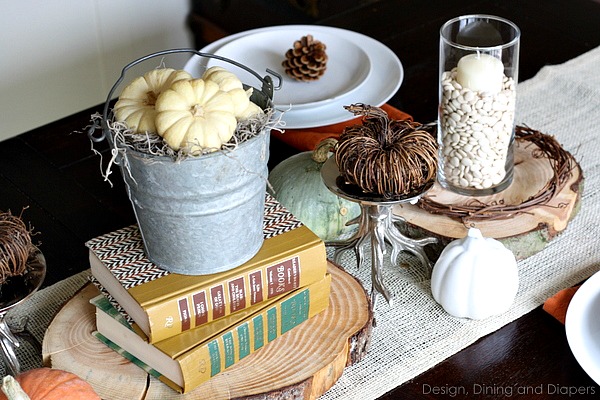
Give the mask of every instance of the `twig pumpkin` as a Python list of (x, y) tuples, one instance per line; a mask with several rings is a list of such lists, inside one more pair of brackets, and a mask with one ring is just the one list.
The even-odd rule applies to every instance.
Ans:
[(363, 124), (346, 127), (340, 137), (335, 150), (335, 160), (341, 175), (347, 183), (358, 186), (363, 192), (382, 196), (387, 199), (395, 199), (411, 194), (415, 195), (423, 191), (425, 187), (435, 180), (437, 169), (437, 144), (434, 135), (427, 131), (423, 125), (407, 120), (391, 120), (385, 111), (380, 108), (362, 104), (353, 104), (344, 108), (357, 115), (364, 115)]

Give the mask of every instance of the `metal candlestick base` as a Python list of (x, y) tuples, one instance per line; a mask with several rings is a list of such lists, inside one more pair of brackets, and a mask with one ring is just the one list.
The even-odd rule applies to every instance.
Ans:
[(21, 337), (28, 341), (41, 350), (41, 345), (36, 341), (34, 337), (25, 330), (25, 326), (20, 329), (12, 329), (5, 321), (6, 314), (13, 308), (27, 299), (38, 290), (44, 280), (46, 271), (46, 264), (44, 256), (38, 249), (29, 258), (27, 272), (22, 276), (12, 278), (1, 286), (0, 301), (0, 345), (1, 349), (0, 354), (6, 366), (8, 373), (14, 376), (20, 373), (20, 365), (14, 349), (20, 347), (20, 343), (17, 337)]
[(405, 223), (404, 219), (393, 214), (393, 205), (404, 203), (414, 204), (431, 186), (420, 193), (403, 198), (390, 200), (363, 193), (357, 188), (351, 185), (345, 184), (332, 157), (323, 166), (321, 170), (322, 179), (329, 190), (341, 197), (360, 204), (361, 210), (361, 215), (349, 223), (358, 225), (358, 229), (350, 238), (342, 240), (325, 242), (327, 246), (334, 247), (334, 261), (338, 263), (343, 252), (347, 250), (353, 250), (356, 256), (358, 269), (363, 266), (365, 246), (371, 245), (372, 264), (371, 269), (372, 286), (371, 291), (371, 299), (374, 308), (377, 293), (381, 293), (389, 304), (392, 304), (392, 296), (383, 282), (382, 271), (384, 256), (386, 252), (386, 242), (393, 246), (390, 258), (393, 265), (402, 251), (412, 253), (429, 272), (432, 266), (424, 250), (424, 245), (437, 243), (437, 238), (412, 239), (403, 235), (395, 223)]

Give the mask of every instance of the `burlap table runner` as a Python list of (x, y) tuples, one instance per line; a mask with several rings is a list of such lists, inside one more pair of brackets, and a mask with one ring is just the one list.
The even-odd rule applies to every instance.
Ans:
[[(582, 199), (581, 210), (565, 231), (551, 242), (543, 251), (519, 263), (520, 290), (512, 307), (506, 314), (481, 321), (462, 320), (449, 316), (431, 297), (429, 280), (409, 270), (387, 267), (384, 280), (396, 299), (393, 307), (380, 300), (376, 306), (377, 326), (374, 330), (372, 346), (366, 358), (359, 363), (348, 368), (336, 385), (324, 395), (322, 399), (372, 399), (380, 396), (432, 367), (476, 341), (539, 306), (548, 298), (560, 290), (578, 283), (600, 269), (600, 158), (597, 153), (600, 143), (600, 47), (560, 65), (544, 67), (535, 77), (518, 85), (516, 122), (556, 137), (563, 147), (574, 155), (582, 167), (585, 180)], [(369, 271), (350, 270), (370, 285)]]
[[(7, 313), (5, 321), (12, 329), (19, 330), (25, 328), (33, 337), (34, 341), (29, 340), (25, 337), (19, 338), (20, 346), (15, 351), (22, 370), (26, 370), (42, 366), (41, 348), (36, 347), (35, 340), (41, 346), (46, 329), (56, 314), (65, 302), (72, 297), (75, 292), (88, 282), (89, 269), (37, 292), (30, 298)], [(0, 359), (0, 371), (2, 377), (6, 374), (4, 360)]]
[[(566, 149), (575, 155), (583, 170), (585, 178), (581, 210), (564, 233), (555, 238), (543, 251), (519, 263), (520, 289), (512, 308), (506, 314), (481, 321), (458, 319), (450, 316), (432, 299), (428, 274), (408, 256), (401, 262), (409, 264), (409, 268), (385, 265), (384, 280), (394, 297), (394, 304), (390, 306), (380, 297), (375, 310), (377, 321), (369, 353), (361, 362), (348, 368), (335, 386), (324, 395), (322, 399), (374, 399), (427, 370), (481, 338), (539, 306), (548, 298), (560, 290), (580, 282), (600, 269), (600, 159), (595, 152), (600, 146), (600, 73), (600, 47), (561, 65), (544, 67), (535, 77), (518, 85), (517, 123), (555, 136)], [(20, 323), (25, 315), (30, 318), (29, 329), (41, 343), (46, 328), (57, 310), (86, 280), (86, 271), (37, 293), (24, 304), (9, 314), (9, 322)], [(41, 365), (40, 355), (26, 343), (17, 351), (24, 370)], [(370, 268), (357, 269), (352, 255), (348, 254), (343, 263), (344, 267), (370, 288)], [(365, 265), (370, 265), (368, 258)]]

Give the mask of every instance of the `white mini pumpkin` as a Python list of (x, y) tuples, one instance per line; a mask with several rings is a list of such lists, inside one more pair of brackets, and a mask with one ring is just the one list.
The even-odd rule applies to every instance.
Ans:
[(236, 105), (234, 99), (229, 93), (222, 91), (216, 83), (199, 79), (178, 81), (160, 95), (156, 102), (156, 109), (157, 113), (155, 121), (158, 134), (175, 150), (183, 148), (190, 154), (197, 154), (201, 151), (210, 149), (217, 150), (232, 137), (237, 125), (237, 120), (234, 113)]
[(233, 73), (229, 71), (222, 67), (214, 66), (207, 69), (204, 73), (201, 78), (205, 80), (209, 80), (217, 83), (222, 90), (227, 92), (236, 89), (243, 89), (243, 85), (240, 79)]
[(431, 288), (434, 299), (451, 315), (457, 317), (475, 319), (481, 319), (500, 314), (508, 310), (513, 302), (518, 290), (519, 282), (517, 264), (513, 253), (500, 242), (492, 238), (484, 238), (479, 230), (475, 228), (470, 228), (465, 238), (452, 241), (442, 252), (433, 269), (431, 281)]
[(233, 73), (222, 67), (214, 66), (206, 70), (202, 76), (205, 81), (211, 81), (217, 83), (220, 89), (228, 93), (234, 97), (236, 107), (234, 112), (237, 119), (240, 120), (246, 119), (263, 112), (261, 108), (249, 99), (253, 92), (253, 89), (244, 90), (241, 80)]
[(161, 93), (170, 88), (172, 84), (178, 81), (192, 79), (191, 75), (185, 71), (168, 68), (158, 68), (150, 71), (135, 79), (124, 88), (120, 95), (113, 109), (117, 121), (125, 122), (135, 133), (156, 132), (155, 121), (156, 112), (155, 107), (156, 100)]

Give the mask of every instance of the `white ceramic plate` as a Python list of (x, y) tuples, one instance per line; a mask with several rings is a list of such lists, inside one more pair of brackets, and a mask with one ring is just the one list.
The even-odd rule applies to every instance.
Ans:
[(577, 361), (590, 377), (598, 384), (600, 384), (600, 270), (591, 277), (578, 289), (570, 303), (567, 311), (565, 323), (566, 332), (569, 345)]
[[(273, 102), (276, 108), (287, 108), (291, 106), (295, 109), (320, 106), (349, 93), (357, 89), (365, 82), (370, 72), (370, 62), (367, 53), (355, 44), (339, 36), (326, 33), (320, 33), (313, 38), (326, 44), (328, 57), (327, 68), (323, 76), (316, 81), (308, 82), (300, 82), (287, 76), (281, 63), (285, 58), (286, 51), (293, 45), (294, 41), (307, 34), (305, 30), (291, 30), (280, 31), (268, 31), (250, 34), (234, 40), (218, 48), (214, 54), (236, 61), (261, 74), (265, 74), (268, 68), (282, 76), (283, 81), (281, 89), (275, 92)], [(218, 65), (226, 68), (228, 64), (215, 59), (208, 60), (208, 67)], [(243, 76), (238, 76), (243, 82), (249, 78)]]
[[(291, 30), (301, 31), (305, 34), (311, 34), (316, 38), (322, 34), (335, 35), (353, 43), (367, 54), (370, 62), (370, 73), (361, 85), (356, 89), (333, 100), (317, 106), (308, 106), (297, 109), (293, 107), (281, 107), (280, 110), (284, 112), (282, 119), (285, 123), (285, 128), (296, 129), (313, 127), (343, 122), (355, 117), (342, 107), (354, 103), (363, 103), (376, 106), (380, 106), (390, 99), (398, 90), (402, 82), (404, 73), (402, 65), (398, 58), (387, 46), (376, 40), (360, 33), (338, 28), (315, 25), (284, 25), (264, 28), (260, 28), (231, 35), (214, 42), (201, 49), (200, 52), (214, 54), (222, 47), (231, 42), (245, 36), (262, 32), (281, 33)], [(193, 56), (184, 68), (194, 76), (200, 76), (207, 65), (202, 65), (197, 56)], [(277, 98), (277, 91), (273, 97)]]

